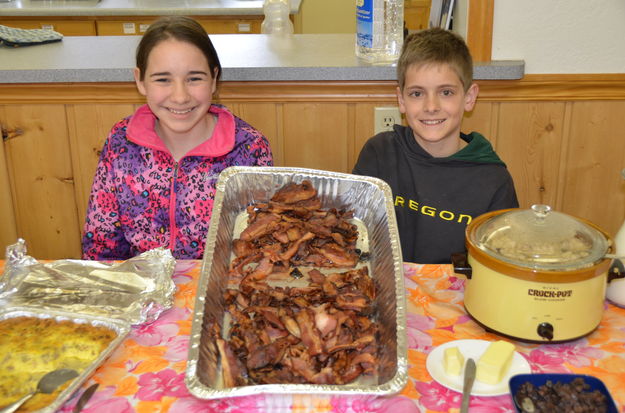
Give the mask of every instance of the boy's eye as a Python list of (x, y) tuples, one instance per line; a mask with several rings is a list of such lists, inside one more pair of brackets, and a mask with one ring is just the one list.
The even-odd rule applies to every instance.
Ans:
[(442, 91), (442, 94), (445, 96), (450, 96), (454, 95), (454, 91), (450, 89), (446, 89)]
[(201, 81), (204, 79), (202, 77), (196, 76), (197, 77), (192, 77), (188, 78), (189, 83), (190, 82), (194, 82)]
[(418, 97), (419, 97), (423, 94), (422, 93), (421, 91), (414, 91), (410, 92), (409, 96)]
[(169, 79), (167, 78), (155, 78), (154, 80), (155, 82), (159, 82), (164, 83), (169, 81)]

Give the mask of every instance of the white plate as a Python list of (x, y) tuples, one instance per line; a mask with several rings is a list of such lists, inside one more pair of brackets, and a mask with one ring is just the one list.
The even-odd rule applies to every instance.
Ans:
[[(430, 352), (426, 361), (426, 367), (432, 378), (442, 385), (455, 391), (462, 392), (463, 384), (463, 374), (456, 376), (447, 375), (444, 370), (443, 363), (444, 352), (447, 347), (458, 347), (465, 359), (472, 358), (477, 363), (480, 358), (492, 341), (465, 339), (467, 340), (457, 340), (445, 343), (440, 345)], [(515, 351), (513, 357), (509, 370), (498, 384), (492, 385), (480, 382), (475, 379), (471, 394), (477, 396), (497, 396), (509, 393), (509, 379), (513, 376), (517, 374), (531, 373), (531, 367), (525, 358)]]

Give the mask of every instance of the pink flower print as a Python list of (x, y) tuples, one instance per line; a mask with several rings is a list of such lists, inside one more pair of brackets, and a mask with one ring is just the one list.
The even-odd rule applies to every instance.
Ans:
[(570, 372), (567, 370), (561, 371), (560, 364), (567, 363), (577, 367), (582, 367), (592, 365), (592, 359), (599, 359), (603, 357), (603, 351), (592, 347), (577, 345), (569, 343), (567, 344), (557, 344), (546, 346), (533, 350), (530, 354), (530, 360), (540, 364), (540, 370), (546, 372)]
[(453, 276), (450, 276), (449, 279), (450, 284), (448, 288), (450, 290), (459, 290), (463, 291), (464, 289), (465, 283), (465, 279)]
[(470, 411), (474, 411), (482, 413), (515, 413), (511, 396), (509, 394), (495, 397), (472, 397), (469, 405)]
[(165, 359), (171, 362), (175, 362), (187, 360), (188, 352), (189, 336), (177, 336), (172, 339), (167, 344), (168, 348), (164, 356)]
[(421, 394), (420, 403), (428, 409), (434, 411), (447, 412), (450, 408), (459, 406), (461, 402), (461, 394), (455, 391), (446, 388), (438, 383), (434, 381), (429, 383), (421, 382), (417, 382), (415, 385), (416, 390)]
[(139, 377), (138, 384), (140, 387), (136, 395), (137, 399), (148, 401), (157, 401), (161, 400), (163, 396), (181, 397), (189, 395), (188, 391), (184, 383), (184, 373), (178, 374), (173, 369), (166, 369), (156, 373), (147, 373), (143, 374)]
[(179, 331), (178, 321), (186, 318), (188, 314), (188, 310), (174, 307), (162, 313), (160, 317), (153, 322), (133, 327), (131, 334), (132, 338), (140, 345), (149, 346), (164, 345), (177, 335)]
[(424, 332), (435, 327), (435, 323), (430, 318), (426, 316), (414, 314), (407, 314), (407, 330), (408, 348), (423, 350), (432, 346), (432, 337), (428, 334)]
[[(128, 400), (123, 397), (114, 397), (115, 388), (109, 386), (103, 390), (101, 386), (93, 395), (86, 406), (82, 411), (84, 413), (106, 413), (110, 412), (123, 413), (134, 413), (134, 409)], [(71, 412), (75, 403), (71, 402), (65, 405), (59, 412), (60, 413)]]
[(177, 260), (175, 267), (173, 276), (174, 280), (177, 284), (180, 283), (186, 283), (193, 279), (188, 274), (188, 272), (192, 270), (196, 266), (196, 261), (192, 260)]
[(567, 368), (563, 366), (563, 360), (561, 356), (557, 354), (551, 354), (543, 352), (541, 349), (536, 349), (530, 352), (527, 358), (531, 365), (533, 373), (542, 373), (546, 372), (557, 373), (567, 373), (571, 372)]
[(198, 399), (194, 397), (187, 397), (176, 400), (171, 406), (169, 413), (259, 413), (264, 413), (263, 403), (264, 396), (253, 395), (255, 396), (236, 397), (223, 399), (205, 400)]

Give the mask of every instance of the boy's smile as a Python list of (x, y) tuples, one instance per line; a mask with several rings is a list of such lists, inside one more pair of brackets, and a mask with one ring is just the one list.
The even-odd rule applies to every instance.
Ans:
[(398, 88), (397, 93), (400, 111), (404, 114), (416, 140), (428, 153), (435, 157), (447, 157), (458, 151), (461, 145), (460, 130), (464, 112), (472, 110), (478, 94), (478, 85), (473, 83), (465, 93), (459, 77), (453, 69), (447, 64), (432, 63), (419, 66), (410, 66), (406, 71), (403, 91)]

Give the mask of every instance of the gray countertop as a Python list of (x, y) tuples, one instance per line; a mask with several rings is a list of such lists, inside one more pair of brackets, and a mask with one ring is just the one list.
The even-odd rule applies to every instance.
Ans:
[[(365, 81), (396, 80), (396, 68), (391, 65), (376, 66), (359, 61), (354, 54), (354, 34), (298, 34), (282, 38), (260, 34), (225, 34), (210, 36), (217, 50), (223, 68), (222, 81), (275, 81), (356, 80)], [(134, 55), (140, 36), (82, 36), (78, 37), (66, 37), (60, 42), (17, 48), (0, 46), (0, 83), (108, 82), (120, 82), (133, 81)], [(474, 76), (476, 80), (493, 79), (518, 79), (524, 76), (524, 61), (494, 61), (486, 63), (475, 63)]]
[[(263, 15), (263, 0), (9, 0), (0, 0), (0, 16), (118, 16), (171, 15), (178, 14), (191, 15)], [(302, 0), (291, 0), (291, 13), (295, 15), (299, 12)]]

